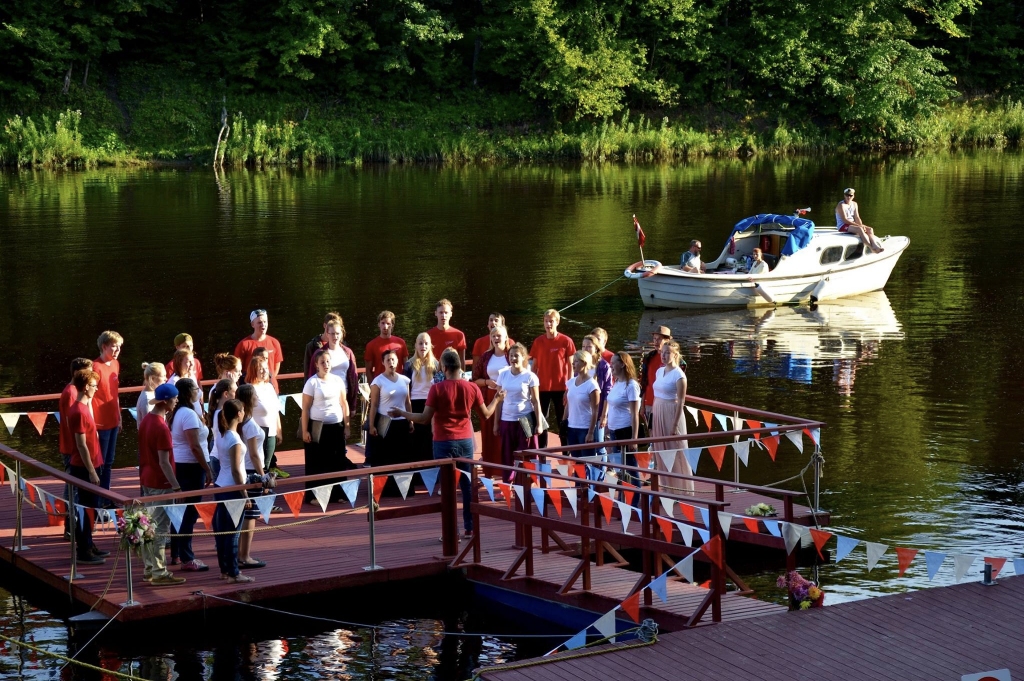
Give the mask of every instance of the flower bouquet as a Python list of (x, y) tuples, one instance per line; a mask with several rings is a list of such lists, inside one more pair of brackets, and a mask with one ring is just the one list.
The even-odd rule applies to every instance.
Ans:
[(791, 610), (804, 610), (814, 607), (822, 607), (825, 595), (824, 591), (813, 582), (805, 579), (797, 571), (791, 571), (786, 575), (780, 576), (777, 581), (777, 587), (782, 588), (787, 588), (789, 596)]
[(744, 513), (748, 516), (761, 517), (769, 517), (777, 515), (776, 509), (771, 505), (764, 503), (759, 503), (746, 508)]
[(136, 506), (125, 510), (122, 516), (118, 518), (117, 528), (121, 538), (121, 549), (130, 549), (138, 553), (145, 544), (153, 541), (156, 537), (156, 525), (146, 508), (141, 506)]

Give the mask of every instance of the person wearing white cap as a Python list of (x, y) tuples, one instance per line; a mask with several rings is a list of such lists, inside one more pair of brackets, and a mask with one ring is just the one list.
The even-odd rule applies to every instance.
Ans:
[(277, 380), (283, 360), (283, 354), (280, 342), (275, 338), (267, 334), (269, 323), (266, 309), (255, 309), (250, 314), (250, 322), (254, 333), (238, 342), (233, 354), (240, 359), (243, 370), (247, 369), (254, 353), (257, 348), (262, 347), (266, 349), (269, 367), (271, 371), (270, 381), (276, 391), (281, 392)]
[(837, 227), (840, 232), (848, 232), (857, 236), (875, 253), (880, 253), (885, 250), (875, 236), (873, 228), (864, 224), (860, 218), (858, 203), (854, 200), (855, 192), (854, 188), (845, 188), (843, 199), (837, 205), (835, 210)]

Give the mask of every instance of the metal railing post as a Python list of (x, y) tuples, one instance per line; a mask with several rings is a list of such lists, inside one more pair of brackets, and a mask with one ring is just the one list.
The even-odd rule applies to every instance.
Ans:
[(372, 473), (367, 475), (368, 483), (368, 516), (369, 526), (370, 558), (370, 565), (364, 567), (363, 569), (367, 571), (382, 569), (376, 562), (375, 529), (375, 522), (374, 477)]
[[(69, 505), (70, 548), (70, 573), (64, 577), (70, 582), (79, 579), (83, 576), (77, 569), (77, 539), (76, 535), (77, 527), (77, 519), (73, 505)], [(72, 499), (77, 498), (77, 491), (74, 485), (69, 484), (70, 494)], [(83, 522), (88, 522), (88, 518)]]
[(121, 604), (122, 606), (127, 607), (138, 605), (140, 603), (134, 599), (133, 588), (132, 559), (131, 561), (132, 552), (132, 548), (125, 549), (126, 563), (126, 601)]
[(24, 495), (22, 489), (21, 461), (15, 460), (15, 473), (16, 479), (15, 483), (16, 493), (16, 524), (14, 540), (12, 548), (13, 552), (25, 551), (30, 548), (23, 544), (23, 503)]
[(814, 465), (813, 498), (814, 513), (820, 512), (820, 479), (822, 475), (822, 458), (820, 454), (820, 448), (816, 445), (813, 457)]
[[(740, 459), (735, 447), (733, 448), (734, 456), (734, 482), (740, 483)], [(733, 412), (733, 427), (736, 428), (736, 423), (739, 419), (739, 410)], [(739, 434), (734, 435), (734, 444), (739, 442)]]

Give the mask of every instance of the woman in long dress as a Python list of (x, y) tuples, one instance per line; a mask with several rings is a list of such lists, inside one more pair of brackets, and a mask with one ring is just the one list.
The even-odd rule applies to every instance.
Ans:
[[(657, 370), (653, 385), (654, 395), (652, 437), (657, 437), (687, 434), (684, 409), (687, 387), (687, 378), (682, 367), (679, 344), (673, 340), (663, 344), (661, 351), (662, 366)], [(655, 462), (658, 470), (692, 476), (693, 472), (682, 450), (687, 447), (686, 440), (668, 441), (654, 443), (654, 450), (665, 454), (669, 459), (674, 451), (674, 460), (670, 469), (666, 469), (661, 455), (657, 455)], [(663, 477), (659, 479), (659, 487), (667, 491), (693, 491), (694, 487), (692, 480), (681, 481), (676, 479)]]

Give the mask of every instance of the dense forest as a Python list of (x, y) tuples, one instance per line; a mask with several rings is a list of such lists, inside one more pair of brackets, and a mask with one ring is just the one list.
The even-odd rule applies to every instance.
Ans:
[(5, 164), (67, 163), (138, 158), (223, 158), (226, 164), (388, 159), (449, 160), (492, 158), (662, 158), (695, 153), (963, 143), (1016, 144), (1024, 132), (1024, 0), (479, 0), (11, 0), (0, 5), (0, 115), (6, 123), (0, 149)]

